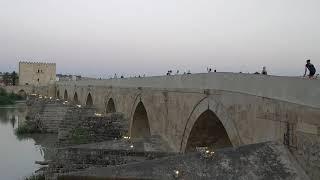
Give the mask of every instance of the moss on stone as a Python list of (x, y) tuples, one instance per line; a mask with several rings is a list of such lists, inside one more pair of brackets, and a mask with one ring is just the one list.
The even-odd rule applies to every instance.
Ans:
[(89, 133), (87, 129), (81, 127), (77, 127), (79, 128), (76, 128), (72, 131), (71, 136), (71, 142), (75, 144), (84, 144), (89, 142)]

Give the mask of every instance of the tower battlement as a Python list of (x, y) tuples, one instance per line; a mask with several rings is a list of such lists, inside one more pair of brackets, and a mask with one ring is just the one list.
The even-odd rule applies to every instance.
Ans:
[(45, 65), (56, 65), (56, 63), (44, 62), (40, 62), (36, 61), (38, 62), (30, 61), (19, 61), (19, 64), (30, 64)]
[(19, 64), (19, 84), (22, 85), (28, 85), (45, 86), (54, 83), (56, 79), (56, 63), (40, 62), (24, 61), (20, 61)]

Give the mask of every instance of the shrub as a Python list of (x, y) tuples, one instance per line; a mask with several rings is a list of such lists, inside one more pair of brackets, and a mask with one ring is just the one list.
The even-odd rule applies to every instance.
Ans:
[(0, 105), (10, 105), (15, 104), (15, 101), (19, 100), (23, 100), (24, 98), (23, 96), (12, 93), (8, 94), (3, 88), (0, 88)]
[(88, 130), (84, 129), (85, 128), (77, 127), (79, 128), (74, 129), (71, 135), (71, 142), (75, 144), (84, 144), (89, 142), (89, 134)]
[(10, 97), (6, 96), (0, 96), (0, 105), (11, 105), (15, 103), (14, 100), (13, 101)]
[(19, 125), (17, 129), (15, 129), (15, 133), (18, 137), (18, 135), (28, 134), (39, 133), (41, 132), (34, 123), (28, 122), (29, 123), (24, 123), (20, 125)]

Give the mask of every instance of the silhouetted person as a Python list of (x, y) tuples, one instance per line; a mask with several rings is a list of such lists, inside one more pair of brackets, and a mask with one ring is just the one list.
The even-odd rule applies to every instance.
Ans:
[(309, 71), (309, 76), (308, 74), (309, 78), (311, 78), (315, 75), (316, 71), (316, 70), (313, 64), (311, 64), (310, 59), (306, 61), (308, 63), (305, 65), (305, 69), (304, 78), (306, 75), (308, 69)]
[(267, 71), (265, 66), (263, 66), (263, 69), (261, 74), (266, 75), (267, 75)]

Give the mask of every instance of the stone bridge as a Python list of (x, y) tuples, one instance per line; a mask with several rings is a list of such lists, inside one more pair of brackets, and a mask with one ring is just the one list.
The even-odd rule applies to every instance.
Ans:
[(131, 137), (146, 137), (154, 135), (158, 135), (168, 142), (173, 151), (178, 152), (192, 151), (198, 146), (205, 146), (209, 145), (213, 148), (218, 148), (232, 146), (236, 147), (242, 145), (270, 141), (285, 141), (288, 145), (297, 146), (297, 133), (301, 132), (307, 134), (320, 136), (320, 81), (298, 78), (226, 73), (207, 73), (201, 74), (132, 78), (82, 81), (61, 81), (56, 84), (55, 96), (73, 103), (95, 107), (99, 113), (119, 112), (124, 114), (130, 125), (129, 133)]
[(12, 93), (17, 94), (23, 96), (29, 95), (32, 94), (41, 94), (49, 96), (50, 95), (54, 96), (55, 94), (55, 87), (54, 85), (44, 86), (25, 85), (18, 85), (16, 86), (8, 86), (0, 87), (5, 89), (7, 93)]

